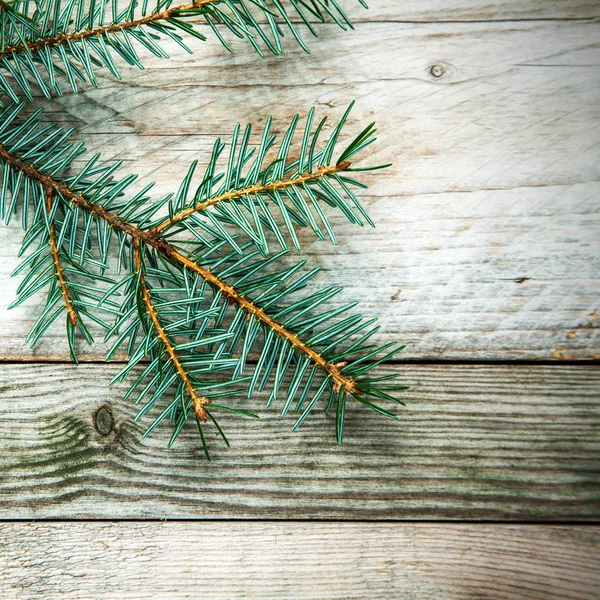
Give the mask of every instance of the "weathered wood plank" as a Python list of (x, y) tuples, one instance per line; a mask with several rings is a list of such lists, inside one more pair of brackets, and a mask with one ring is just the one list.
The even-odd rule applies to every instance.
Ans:
[(498, 0), (494, 2), (487, 0), (457, 0), (441, 2), (437, 0), (380, 0), (369, 2), (369, 10), (365, 11), (352, 4), (352, 0), (345, 0), (342, 5), (351, 16), (354, 23), (359, 23), (372, 21), (439, 22), (525, 20), (546, 19), (590, 19), (600, 16), (599, 3), (589, 0), (575, 0), (555, 2), (544, 0)]
[(240, 598), (353, 599), (408, 598), (431, 599), (500, 598), (504, 600), (595, 599), (600, 585), (600, 533), (597, 527), (474, 525), (290, 523), (205, 522), (154, 523), (30, 523), (0, 525), (0, 587), (5, 598), (139, 598), (143, 597), (229, 599)]
[[(346, 444), (340, 449), (334, 443), (333, 416), (316, 412), (296, 434), (289, 431), (294, 416), (282, 420), (274, 410), (264, 410), (264, 395), (250, 401), (240, 399), (240, 405), (257, 411), (263, 418), (259, 422), (233, 418), (223, 420), (233, 448), (225, 449), (214, 434), (209, 437), (214, 460), (207, 464), (192, 426), (185, 430), (174, 448), (166, 450), (169, 426), (142, 441), (141, 434), (150, 421), (133, 424), (134, 407), (122, 400), (124, 386), (106, 387), (116, 366), (0, 365), (0, 457), (3, 476), (0, 482), (0, 518), (155, 517), (401, 519), (597, 520), (600, 514), (600, 368), (565, 366), (440, 366), (388, 367), (402, 370), (402, 379), (415, 387), (404, 397), (408, 404), (398, 423), (349, 405)], [(102, 405), (109, 406), (115, 422), (111, 432), (102, 436), (94, 429), (93, 416)]]
[[(558, 2), (549, 2), (545, 0), (500, 0), (493, 2), (486, 0), (455, 0), (443, 2), (436, 0), (377, 0), (369, 3), (369, 10), (364, 10), (356, 0), (344, 0), (340, 3), (355, 25), (367, 22), (403, 22), (407, 23), (478, 22), (583, 19), (593, 19), (600, 16), (600, 10), (597, 3), (591, 0), (562, 0)], [(297, 18), (291, 17), (297, 22)]]
[[(479, 22), (582, 19), (593, 19), (600, 16), (600, 10), (597, 3), (591, 0), (562, 0), (558, 2), (549, 2), (545, 0), (529, 0), (525, 2), (516, 0), (500, 0), (493, 2), (486, 0), (457, 0), (442, 2), (435, 0), (377, 0), (369, 3), (369, 10), (364, 10), (356, 0), (343, 0), (340, 4), (355, 25), (367, 22), (437, 23), (442, 22)], [(292, 17), (295, 22), (299, 19)]]
[[(326, 27), (321, 38), (313, 41), (311, 57), (293, 49), (283, 58), (258, 59), (239, 44), (231, 57), (216, 44), (207, 43), (192, 58), (175, 51), (172, 61), (147, 60), (147, 71), (124, 68), (124, 84), (104, 76), (99, 89), (53, 101), (44, 117), (75, 126), (91, 153), (101, 149), (107, 159), (125, 160), (124, 170), (139, 172), (143, 182), (158, 179), (157, 193), (174, 191), (192, 159), (206, 156), (216, 136), (228, 136), (234, 120), (260, 122), (273, 113), (280, 131), (295, 111), (306, 112), (311, 104), (319, 104), (319, 114), (339, 116), (352, 96), (359, 99), (351, 131), (375, 118), (380, 124), (381, 138), (369, 161), (394, 163), (394, 167), (369, 181), (375, 183), (364, 199), (378, 227), (371, 231), (348, 226), (335, 216), (340, 245), (336, 248), (303, 236), (311, 264), (324, 267), (321, 281), (344, 285), (347, 291), (339, 300), (357, 299), (364, 314), (382, 317), (383, 329), (377, 341), (397, 338), (409, 344), (404, 356), (411, 359), (590, 359), (599, 356), (600, 220), (599, 68), (598, 23), (524, 23), (412, 25), (393, 23), (364, 23), (354, 35)], [(23, 341), (39, 309), (39, 299), (8, 313), (18, 281), (10, 280), (21, 235), (16, 228), (0, 228), (0, 358), (15, 360), (64, 360), (69, 356), (62, 329), (58, 324), (34, 352)], [(81, 348), (82, 359), (102, 359), (105, 350)], [(429, 71), (431, 64), (442, 64), (446, 72), (437, 80)]]

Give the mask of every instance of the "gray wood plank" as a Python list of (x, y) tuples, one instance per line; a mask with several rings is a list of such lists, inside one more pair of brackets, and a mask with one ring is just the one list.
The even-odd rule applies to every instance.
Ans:
[(479, 22), (580, 19), (592, 19), (600, 16), (600, 10), (597, 3), (592, 0), (564, 0), (552, 2), (545, 0), (497, 0), (492, 2), (488, 0), (455, 0), (443, 2), (436, 0), (377, 0), (369, 2), (369, 10), (362, 9), (357, 0), (341, 0), (339, 3), (350, 17), (354, 24), (382, 21), (387, 22), (426, 23), (445, 22)]
[(456, 23), (465, 22), (481, 22), (582, 19), (593, 19), (600, 16), (600, 10), (597, 3), (592, 0), (562, 0), (558, 2), (549, 2), (545, 0), (497, 0), (493, 2), (486, 0), (455, 0), (443, 2), (436, 0), (377, 0), (369, 3), (369, 10), (362, 9), (356, 0), (343, 0), (339, 2), (354, 24), (383, 21), (388, 22), (423, 23), (450, 22)]
[[(258, 518), (538, 520), (597, 520), (600, 515), (600, 367), (568, 366), (398, 366), (386, 368), (400, 370), (403, 380), (415, 387), (403, 397), (408, 405), (396, 422), (349, 404), (346, 441), (342, 449), (335, 445), (333, 416), (317, 411), (295, 434), (288, 430), (295, 418), (279, 418), (274, 410), (264, 410), (264, 395), (252, 400), (239, 399), (239, 405), (257, 411), (263, 418), (255, 422), (234, 417), (222, 421), (233, 447), (227, 450), (211, 432), (212, 463), (203, 458), (200, 442), (190, 423), (173, 449), (165, 449), (170, 427), (166, 426), (143, 441), (140, 436), (151, 420), (133, 423), (135, 408), (122, 400), (125, 386), (106, 386), (117, 370), (114, 365), (28, 365), (0, 364), (0, 518)], [(94, 428), (94, 414), (104, 405), (111, 409), (115, 426), (103, 436)]]
[(0, 586), (4, 598), (40, 598), (91, 599), (178, 598), (234, 599), (239, 598), (352, 599), (415, 598), (421, 600), (463, 600), (467, 598), (490, 598), (506, 600), (596, 599), (600, 578), (600, 537), (598, 527), (558, 526), (297, 523), (199, 522), (153, 523), (24, 523), (0, 525)]
[(491, 2), (487, 0), (457, 0), (442, 2), (438, 0), (404, 0), (400, 3), (396, 0), (376, 0), (369, 3), (369, 10), (363, 11), (350, 0), (339, 2), (351, 16), (354, 23), (374, 21), (435, 22), (458, 22), (520, 20), (553, 19), (590, 19), (600, 16), (599, 3), (589, 0), (562, 0), (558, 2), (549, 2), (545, 0), (498, 0)]
[[(339, 247), (317, 242), (308, 234), (303, 236), (310, 264), (324, 267), (320, 283), (344, 284), (346, 292), (338, 301), (359, 300), (362, 313), (381, 317), (383, 325), (378, 342), (395, 338), (407, 343), (406, 359), (591, 359), (600, 355), (599, 312), (600, 228), (599, 59), (598, 38), (600, 23), (538, 23), (406, 25), (399, 23), (363, 23), (353, 35), (326, 27), (308, 57), (293, 49), (283, 58), (258, 59), (239, 43), (230, 57), (216, 44), (205, 44), (190, 58), (175, 50), (171, 61), (147, 60), (146, 71), (124, 68), (124, 84), (103, 76), (100, 88), (39, 105), (49, 108), (44, 118), (75, 126), (91, 153), (101, 150), (107, 160), (125, 160), (124, 172), (139, 172), (142, 181), (158, 180), (157, 194), (175, 190), (192, 159), (205, 157), (216, 136), (228, 136), (234, 121), (261, 123), (272, 113), (280, 131), (297, 110), (304, 114), (316, 103), (319, 115), (340, 116), (351, 97), (359, 99), (350, 132), (376, 118), (382, 135), (367, 162), (395, 162), (383, 175), (367, 178), (374, 186), (362, 197), (377, 226), (375, 230), (354, 228), (333, 215), (339, 234)], [(0, 229), (0, 358), (7, 360), (66, 360), (69, 351), (59, 324), (34, 351), (23, 342), (40, 306), (40, 299), (8, 312), (18, 281), (9, 279), (22, 234), (13, 226)], [(81, 349), (83, 359), (97, 360), (105, 355), (102, 346)], [(433, 64), (444, 65), (444, 75), (437, 79), (428, 71)]]

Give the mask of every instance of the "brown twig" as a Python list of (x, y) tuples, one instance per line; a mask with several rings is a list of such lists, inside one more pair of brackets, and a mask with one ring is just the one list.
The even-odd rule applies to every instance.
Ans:
[(338, 165), (330, 166), (322, 166), (314, 173), (286, 180), (280, 180), (262, 185), (255, 185), (240, 189), (231, 191), (199, 203), (191, 207), (182, 210), (166, 221), (156, 227), (152, 231), (158, 235), (167, 228), (183, 220), (196, 212), (200, 212), (205, 210), (209, 207), (224, 201), (228, 201), (233, 199), (282, 189), (303, 184), (320, 179), (327, 175), (349, 169), (350, 163), (346, 162)]
[(122, 220), (99, 205), (91, 202), (81, 195), (71, 190), (66, 184), (40, 172), (33, 166), (7, 152), (0, 144), (0, 158), (13, 168), (38, 181), (48, 191), (57, 191), (63, 198), (88, 211), (96, 217), (104, 220), (113, 228), (131, 236), (134, 246), (142, 242), (152, 247), (164, 256), (198, 274), (206, 281), (219, 290), (224, 297), (233, 302), (250, 315), (254, 315), (259, 321), (274, 331), (277, 335), (286, 340), (319, 367), (323, 369), (332, 380), (335, 387), (342, 387), (351, 393), (360, 394), (354, 380), (340, 372), (339, 364), (330, 363), (293, 333), (278, 323), (250, 300), (239, 294), (236, 289), (211, 272), (180, 252), (155, 230), (143, 230), (132, 224)]
[[(49, 242), (51, 249), (54, 264), (56, 272), (71, 324), (74, 326), (77, 324), (77, 314), (73, 306), (68, 290), (66, 280), (64, 276), (64, 272), (60, 261), (58, 248), (56, 243), (56, 239), (54, 223), (50, 220), (49, 231)], [(46, 189), (46, 200), (47, 212), (50, 213), (52, 207), (54, 191), (53, 189)]]
[(148, 314), (152, 321), (154, 327), (158, 336), (162, 342), (168, 355), (193, 402), (194, 408), (197, 415), (203, 422), (206, 422), (207, 416), (205, 405), (210, 403), (209, 399), (198, 395), (190, 379), (188, 374), (183, 367), (175, 349), (172, 344), (160, 321), (158, 314), (154, 306), (149, 288), (146, 283), (144, 275), (139, 237), (134, 240), (134, 247), (136, 262), (136, 271), (139, 275), (140, 286), (144, 303)]
[(10, 54), (26, 51), (38, 50), (45, 47), (62, 45), (78, 40), (102, 36), (109, 33), (113, 33), (134, 28), (154, 22), (169, 19), (175, 17), (176, 13), (202, 7), (222, 0), (198, 0), (189, 4), (172, 7), (159, 13), (154, 13), (138, 19), (122, 23), (99, 27), (94, 29), (71, 33), (62, 33), (56, 36), (6, 47), (0, 51), (0, 60)]

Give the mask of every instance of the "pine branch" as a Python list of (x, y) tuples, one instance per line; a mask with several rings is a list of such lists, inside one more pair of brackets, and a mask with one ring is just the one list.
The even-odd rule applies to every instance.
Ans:
[[(184, 208), (191, 177), (189, 173), (175, 197), (153, 202), (146, 196), (149, 186), (129, 199), (123, 197), (135, 178), (114, 179), (115, 166), (98, 166), (96, 156), (76, 175), (65, 178), (58, 176), (80, 152), (79, 146), (64, 142), (66, 136), (57, 127), (41, 128), (34, 117), (19, 125), (15, 122), (19, 111), (9, 106), (0, 128), (0, 161), (4, 166), (3, 190), (12, 192), (10, 207), (5, 193), (0, 196), (0, 214), (11, 216), (23, 180), (35, 215), (45, 206), (44, 220), (35, 219), (25, 238), (33, 240), (45, 221), (61, 223), (61, 238), (74, 249), (82, 265), (93, 265), (104, 271), (113, 233), (117, 238), (121, 263), (130, 273), (117, 283), (97, 275), (96, 281), (112, 284), (102, 296), (96, 292), (97, 308), (116, 314), (116, 323), (108, 329), (107, 337), (117, 336), (109, 357), (127, 340), (131, 358), (119, 378), (125, 377), (147, 355), (152, 360), (128, 391), (128, 396), (144, 382), (138, 401), (155, 389), (139, 415), (145, 414), (178, 379), (176, 396), (149, 428), (149, 432), (168, 415), (175, 424), (172, 442), (181, 430), (193, 407), (205, 451), (205, 440), (201, 425), (209, 418), (223, 434), (211, 411), (246, 412), (211, 402), (215, 397), (233, 395), (219, 388), (249, 381), (248, 396), (274, 378), (269, 404), (275, 400), (288, 372), (292, 370), (282, 414), (286, 414), (297, 396), (296, 410), (301, 412), (294, 429), (303, 422), (326, 391), (329, 395), (328, 408), (336, 404), (337, 439), (341, 444), (347, 394), (387, 417), (396, 418), (394, 414), (371, 402), (368, 397), (398, 402), (387, 392), (404, 388), (367, 375), (371, 369), (402, 349), (392, 343), (379, 348), (366, 342), (379, 329), (357, 315), (337, 320), (355, 304), (327, 310), (326, 303), (341, 290), (329, 287), (290, 303), (287, 297), (306, 286), (317, 270), (296, 278), (302, 264), (278, 272), (268, 271), (286, 252), (257, 260), (264, 248), (251, 242), (241, 245), (206, 224), (211, 240), (188, 239), (176, 244), (166, 236), (166, 228), (198, 217), (195, 202)], [(289, 128), (275, 161), (263, 170), (263, 158), (257, 157), (245, 178), (240, 170), (254, 153), (243, 143), (235, 169), (232, 150), (226, 174), (215, 177), (213, 152), (208, 170), (210, 186), (205, 177), (193, 198), (203, 198), (216, 180), (230, 190), (231, 198), (219, 200), (218, 208), (243, 197), (277, 194), (281, 189), (308, 189), (313, 182), (329, 189), (324, 180), (354, 170), (348, 159), (373, 141), (371, 125), (343, 150), (338, 160), (329, 165), (345, 116), (321, 151), (315, 152), (316, 137), (306, 153), (309, 126), (305, 131), (300, 159), (286, 163), (293, 128)], [(260, 330), (265, 335), (259, 359), (250, 378), (241, 377)], [(27, 287), (26, 298), (43, 284), (46, 276), (35, 256), (26, 261), (40, 278)], [(197, 375), (232, 369), (232, 376), (218, 383), (196, 382)], [(170, 210), (167, 227), (152, 224), (155, 213), (167, 204)], [(117, 311), (114, 299), (122, 286), (125, 298)], [(97, 243), (100, 261), (93, 259), (89, 249)], [(249, 177), (260, 189), (238, 184)], [(90, 237), (91, 222), (96, 222), (97, 240)], [(146, 334), (138, 344), (138, 333), (142, 324)], [(148, 276), (157, 280), (158, 288), (148, 285)], [(285, 176), (290, 173), (302, 173), (312, 169), (311, 175)], [(273, 144), (262, 142), (259, 155)], [(230, 321), (225, 318), (231, 308), (234, 312)], [(56, 201), (50, 207), (46, 200), (49, 196)], [(90, 286), (81, 287), (92, 295)], [(233, 250), (222, 252), (228, 244)]]
[[(106, 66), (116, 78), (121, 77), (113, 56), (114, 52), (131, 65), (144, 68), (133, 44), (139, 44), (159, 58), (169, 58), (159, 42), (163, 36), (171, 39), (187, 52), (191, 52), (178, 31), (204, 41), (208, 38), (198, 30), (196, 18), (207, 25), (227, 50), (232, 50), (220, 30), (226, 29), (236, 37), (246, 39), (259, 54), (263, 56), (263, 46), (276, 55), (282, 53), (284, 32), (288, 30), (304, 50), (309, 52), (290, 16), (297, 16), (315, 36), (317, 34), (310, 20), (312, 16), (322, 22), (328, 17), (343, 29), (353, 26), (338, 2), (329, 4), (326, 0), (289, 0), (289, 4), (273, 0), (203, 0), (173, 5), (173, 0), (154, 0), (155, 4), (149, 9), (149, 0), (131, 0), (121, 11), (114, 0), (49, 0), (32, 3), (26, 0), (10, 3), (0, 2), (0, 17), (2, 34), (0, 38), (0, 90), (16, 102), (18, 98), (7, 76), (11, 77), (19, 92), (32, 99), (32, 79), (48, 99), (52, 91), (62, 96), (62, 88), (57, 74), (65, 76), (74, 93), (78, 89), (77, 82), (89, 81), (96, 87), (95, 69)], [(357, 1), (366, 8), (363, 0)]]

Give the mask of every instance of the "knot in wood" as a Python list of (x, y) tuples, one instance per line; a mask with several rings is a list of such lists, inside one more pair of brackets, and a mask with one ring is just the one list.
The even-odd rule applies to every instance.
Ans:
[(440, 77), (444, 74), (445, 70), (443, 66), (439, 64), (434, 64), (436, 65), (431, 66), (430, 71), (431, 75), (436, 78)]
[(103, 405), (96, 411), (93, 418), (94, 426), (96, 430), (100, 435), (105, 436), (110, 434), (114, 427), (114, 418), (111, 410), (107, 405)]

